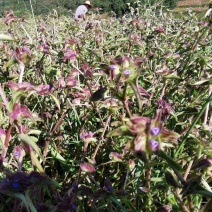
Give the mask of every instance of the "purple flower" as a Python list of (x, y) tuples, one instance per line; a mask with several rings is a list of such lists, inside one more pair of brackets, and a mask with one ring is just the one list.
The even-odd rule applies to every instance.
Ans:
[(75, 210), (76, 208), (76, 207), (73, 203), (71, 206), (71, 209)]
[(65, 86), (65, 82), (64, 77), (63, 79), (62, 77), (58, 79), (58, 88), (64, 88)]
[(151, 151), (153, 151), (153, 152), (158, 150), (159, 146), (159, 143), (155, 140), (150, 140), (149, 142)]
[(22, 118), (27, 117), (32, 119), (33, 117), (31, 113), (29, 111), (27, 107), (28, 106), (20, 106), (19, 104), (15, 103), (13, 107), (13, 110), (10, 116), (13, 121), (16, 120), (17, 120), (21, 117)]
[(76, 58), (76, 53), (73, 51), (69, 49), (71, 48), (67, 48), (67, 49), (64, 55), (63, 60), (65, 60), (74, 61)]
[(37, 86), (36, 90), (38, 95), (47, 95), (52, 92), (53, 88), (53, 86), (49, 84), (44, 84), (46, 85), (40, 84), (42, 85)]
[(65, 82), (66, 80), (66, 85), (72, 87), (77, 85), (77, 81), (73, 75), (71, 73), (67, 78), (66, 76)]
[(13, 184), (13, 188), (18, 188), (19, 186), (20, 185), (16, 182), (14, 183)]
[(112, 191), (113, 189), (113, 187), (110, 180), (108, 179), (107, 178), (104, 182), (104, 184), (105, 188), (109, 191)]
[(22, 159), (25, 155), (25, 152), (22, 146), (16, 146), (13, 151), (13, 156), (16, 158), (22, 157)]
[(131, 72), (130, 70), (126, 70), (125, 69), (124, 74), (127, 78), (130, 76)]
[(155, 31), (158, 33), (164, 33), (164, 31), (165, 31), (163, 27), (159, 27), (155, 28)]
[(31, 84), (27, 82), (17, 83), (11, 81), (7, 83), (7, 86), (15, 91), (18, 90), (33, 90), (34, 88), (35, 87)]
[(160, 128), (156, 127), (152, 127), (150, 130), (151, 135), (157, 136), (160, 132)]

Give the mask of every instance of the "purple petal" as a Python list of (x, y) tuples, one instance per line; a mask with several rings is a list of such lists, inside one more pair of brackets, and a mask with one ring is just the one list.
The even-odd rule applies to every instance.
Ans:
[(151, 135), (157, 136), (160, 132), (160, 128), (156, 127), (153, 127), (153, 129), (152, 127), (150, 131)]

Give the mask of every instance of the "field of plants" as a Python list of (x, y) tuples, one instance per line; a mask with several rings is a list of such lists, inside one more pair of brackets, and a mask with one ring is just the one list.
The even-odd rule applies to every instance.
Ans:
[(92, 14), (86, 22), (76, 23), (71, 17), (59, 16), (56, 11), (46, 16), (25, 18), (16, 17), (12, 10), (7, 11), (0, 25), (0, 167), (0, 211), (12, 212), (67, 212), (71, 211), (88, 212), (117, 212), (121, 211), (132, 212), (163, 212), (168, 211), (203, 212), (212, 211), (212, 103), (212, 27), (206, 18), (197, 18), (193, 12), (189, 12), (187, 16), (182, 15), (176, 18), (170, 11), (159, 5), (150, 7), (138, 5), (137, 15), (129, 14), (121, 18), (109, 17), (102, 20), (100, 15)]

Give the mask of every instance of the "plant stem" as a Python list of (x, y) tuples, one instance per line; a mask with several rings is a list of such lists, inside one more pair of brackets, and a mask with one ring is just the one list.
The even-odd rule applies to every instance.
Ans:
[(180, 154), (182, 153), (184, 145), (185, 145), (185, 142), (188, 136), (198, 121), (204, 112), (209, 102), (212, 101), (212, 94), (210, 94), (210, 95), (203, 105), (201, 110), (196, 118), (193, 122), (191, 126), (185, 135), (176, 152), (174, 156), (176, 157)]
[(100, 137), (99, 143), (98, 144), (93, 154), (92, 159), (94, 160), (98, 151), (99, 148), (103, 140), (106, 130), (107, 127), (110, 121), (111, 117), (111, 115), (109, 115), (106, 121), (104, 128)]
[(5, 106), (7, 110), (9, 109), (8, 106), (9, 104), (5, 94), (1, 86), (1, 83), (0, 86), (0, 96), (1, 96)]
[[(205, 115), (204, 119), (204, 123), (206, 126), (208, 117), (209, 107), (209, 102), (206, 107)], [(211, 95), (212, 91), (212, 85), (209, 85), (209, 97)]]

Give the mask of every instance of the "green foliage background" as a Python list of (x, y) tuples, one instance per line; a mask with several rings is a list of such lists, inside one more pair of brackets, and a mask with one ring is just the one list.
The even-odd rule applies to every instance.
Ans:
[[(4, 18), (4, 11), (6, 10), (13, 9), (16, 15), (24, 15), (28, 13), (31, 13), (31, 5), (32, 5), (35, 15), (43, 15), (53, 11), (53, 9), (56, 9), (59, 13), (64, 15), (69, 14), (74, 11), (77, 7), (79, 5), (83, 3), (85, 1), (79, 0), (45, 0), (47, 1), (39, 0), (0, 0), (0, 16)], [(99, 0), (94, 0), (96, 1), (91, 1), (92, 5), (94, 5), (94, 7), (99, 7), (103, 9), (102, 12), (107, 12), (114, 11), (118, 16), (122, 16), (123, 14), (127, 12), (127, 3), (130, 3), (132, 5), (137, 1), (133, 0), (103, 0), (105, 1)], [(164, 4), (170, 8), (174, 8), (176, 5), (177, 0), (164, 0)], [(141, 0), (140, 2), (143, 4), (153, 4), (157, 2), (159, 2), (155, 0)]]

